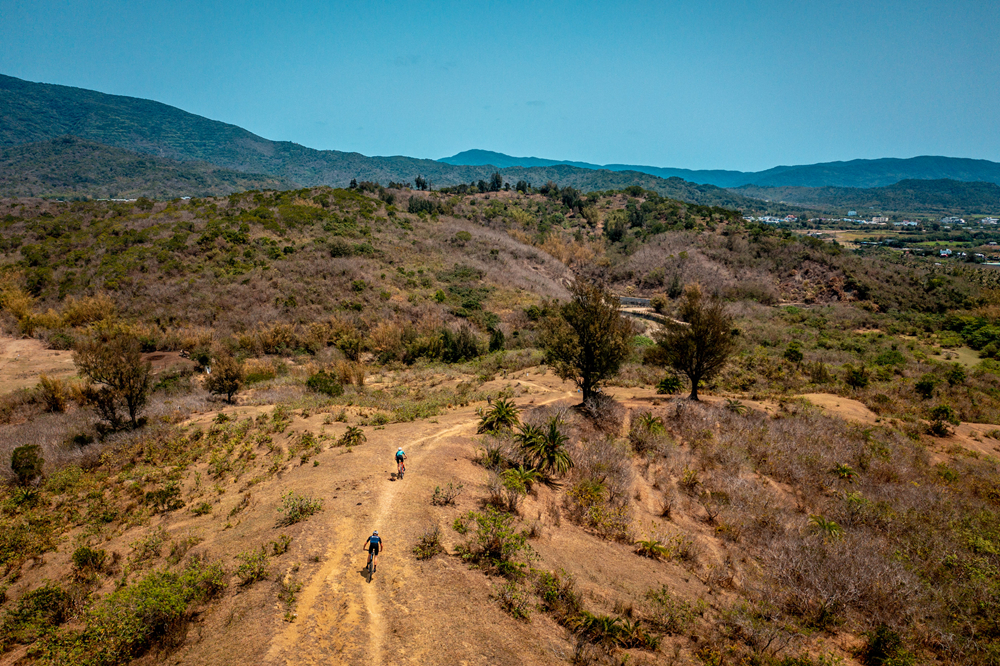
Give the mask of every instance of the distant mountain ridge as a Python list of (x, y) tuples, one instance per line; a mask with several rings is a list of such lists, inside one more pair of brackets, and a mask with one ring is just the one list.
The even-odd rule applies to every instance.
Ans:
[(506, 167), (547, 166), (566, 164), (581, 168), (640, 172), (664, 178), (678, 177), (691, 182), (726, 188), (737, 188), (748, 185), (763, 187), (841, 187), (872, 188), (889, 186), (904, 180), (940, 180), (945, 179), (968, 182), (987, 182), (1000, 184), (1000, 163), (977, 159), (925, 156), (904, 159), (898, 158), (865, 159), (794, 166), (780, 166), (758, 172), (749, 172), (718, 170), (696, 170), (620, 164), (597, 165), (584, 162), (561, 161), (532, 157), (516, 157), (485, 150), (469, 150), (438, 160), (447, 164)]
[[(97, 144), (183, 163), (196, 161), (247, 174), (271, 176), (289, 187), (326, 185), (336, 187), (346, 187), (351, 181), (412, 182), (419, 174), (437, 187), (488, 180), (497, 168), (478, 165), (450, 165), (434, 160), (405, 157), (368, 157), (360, 154), (330, 150), (315, 150), (290, 142), (271, 141), (232, 124), (211, 120), (158, 102), (58, 85), (35, 83), (0, 74), (0, 148), (32, 144), (46, 154), (45, 143), (69, 135)], [(628, 170), (597, 170), (566, 165), (541, 165), (528, 167), (512, 166), (501, 170), (502, 176), (513, 185), (520, 179), (539, 185), (551, 180), (561, 186), (572, 186), (585, 191), (617, 189), (635, 185), (692, 203), (753, 209), (759, 202), (710, 185), (700, 185)], [(44, 156), (24, 156), (25, 160), (48, 159)]]
[(820, 209), (839, 209), (843, 214), (849, 209), (855, 209), (860, 213), (868, 211), (890, 213), (995, 215), (1000, 213), (1000, 185), (986, 182), (964, 182), (948, 179), (926, 180), (907, 179), (881, 188), (797, 187), (770, 187), (746, 186), (734, 190), (750, 197)]

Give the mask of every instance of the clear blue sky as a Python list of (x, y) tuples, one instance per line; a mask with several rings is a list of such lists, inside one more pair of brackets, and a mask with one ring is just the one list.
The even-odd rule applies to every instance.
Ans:
[(366, 154), (441, 158), (469, 148), (588, 162), (753, 170), (779, 165), (889, 156), (942, 155), (1000, 160), (1000, 2), (981, 0), (761, 0), (688, 0), (649, 2), (389, 2), (118, 0), (0, 0), (0, 74), (158, 100), (197, 114), (239, 125), (267, 138)]

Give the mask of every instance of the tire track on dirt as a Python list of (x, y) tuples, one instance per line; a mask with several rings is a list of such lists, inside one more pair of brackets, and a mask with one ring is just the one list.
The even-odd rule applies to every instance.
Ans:
[[(377, 665), (382, 664), (382, 658), (385, 630), (377, 591), (371, 583), (364, 587), (364, 594), (365, 605), (369, 618), (369, 652), (368, 656), (370, 663)], [(463, 422), (430, 435), (408, 442), (407, 447), (415, 447), (429, 441), (432, 446), (422, 449), (419, 459), (423, 462), (426, 454), (431, 453), (434, 444), (450, 436), (458, 431), (474, 425), (475, 421)], [(391, 514), (392, 505), (398, 489), (402, 485), (398, 483), (393, 483), (381, 495), (378, 500), (378, 509), (373, 521), (376, 526), (385, 523)], [(411, 449), (415, 454), (417, 449)]]
[[(348, 654), (354, 650), (367, 651), (364, 661), (376, 665), (381, 664), (384, 640), (384, 627), (378, 593), (374, 583), (365, 583), (359, 596), (355, 586), (348, 584), (355, 569), (347, 549), (369, 528), (359, 524), (359, 517), (345, 514), (336, 528), (323, 564), (302, 591), (296, 607), (298, 618), (274, 638), (264, 663), (309, 666), (334, 663), (358, 663), (360, 655)], [(408, 442), (407, 447), (419, 447), (426, 442), (431, 442), (432, 446), (411, 449), (421, 462), (433, 449), (433, 444), (475, 424), (474, 413), (469, 412), (469, 420)], [(375, 515), (370, 519), (376, 525), (383, 524), (391, 515), (394, 499), (401, 485), (390, 483), (375, 499)], [(367, 650), (351, 638), (366, 620), (368, 625)]]

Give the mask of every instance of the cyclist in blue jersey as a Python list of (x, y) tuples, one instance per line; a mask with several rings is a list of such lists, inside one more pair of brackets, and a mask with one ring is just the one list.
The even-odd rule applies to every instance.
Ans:
[(378, 534), (378, 530), (374, 530), (373, 535), (366, 540), (363, 550), (369, 551), (368, 564), (368, 570), (373, 574), (377, 569), (378, 557), (379, 553), (384, 546), (384, 543)]
[(405, 461), (407, 457), (402, 447), (399, 447), (395, 455), (395, 459), (397, 463), (397, 478), (402, 478), (405, 471)]

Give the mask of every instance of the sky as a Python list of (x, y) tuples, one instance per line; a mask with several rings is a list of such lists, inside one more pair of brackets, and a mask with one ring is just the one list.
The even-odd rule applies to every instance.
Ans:
[(0, 74), (155, 100), (207, 117), (238, 125), (268, 139), (291, 141), (314, 148), (439, 159), (472, 148), (555, 159), (702, 169), (762, 170), (773, 166), (866, 158), (936, 155), (1000, 160), (1000, 2), (983, 0), (723, 0), (471, 2), (402, 2), (129, 0), (0, 0)]

